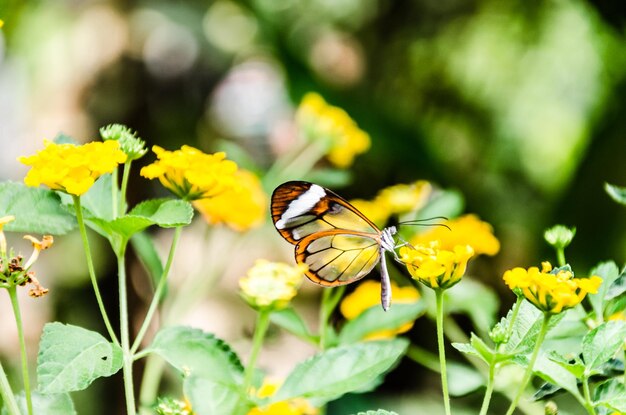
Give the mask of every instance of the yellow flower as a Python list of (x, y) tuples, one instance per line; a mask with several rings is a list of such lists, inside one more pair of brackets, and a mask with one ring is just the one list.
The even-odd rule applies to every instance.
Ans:
[(292, 299), (297, 294), (297, 290), (302, 280), (305, 267), (301, 265), (293, 267), (286, 264), (259, 259), (255, 264), (248, 272), (246, 277), (240, 279), (239, 284), (241, 290), (241, 294), (244, 298), (252, 307), (257, 308), (276, 310), (286, 308)]
[(468, 245), (457, 245), (451, 250), (441, 249), (436, 240), (428, 245), (419, 245), (414, 247), (406, 246), (401, 247), (399, 253), (400, 258), (405, 264), (412, 277), (427, 286), (434, 289), (446, 289), (451, 287), (460, 281), (466, 270), (469, 259), (473, 256), (474, 252), (472, 248)]
[(189, 146), (183, 145), (180, 150), (168, 151), (156, 145), (152, 148), (158, 160), (151, 164), (142, 168), (140, 174), (144, 177), (150, 179), (158, 178), (165, 187), (179, 197), (186, 200), (193, 200), (212, 197), (219, 195), (226, 191), (237, 187), (237, 181), (235, 175), (237, 168), (236, 163), (226, 159), (226, 154), (222, 152), (211, 154), (206, 154), (199, 150)]
[(0, 254), (2, 257), (7, 254), (7, 249), (6, 238), (4, 234), (3, 227), (10, 222), (14, 220), (15, 220), (15, 216), (9, 215), (0, 218)]
[(264, 218), (267, 204), (267, 198), (262, 188), (260, 180), (252, 173), (244, 170), (240, 170), (234, 175), (240, 186), (239, 188), (233, 188), (225, 191), (221, 194), (211, 198), (198, 199), (193, 203), (195, 207), (209, 224), (216, 224), (223, 223), (238, 231), (244, 231), (261, 224)]
[[(380, 283), (370, 280), (359, 283), (354, 291), (343, 299), (340, 305), (340, 310), (342, 314), (347, 320), (351, 320), (362, 314), (363, 312), (372, 307), (380, 308)], [(399, 287), (395, 282), (391, 281), (391, 288), (394, 303), (414, 303), (420, 299), (420, 295), (418, 290), (411, 286)], [(408, 331), (413, 327), (413, 322), (409, 322), (395, 329), (383, 330), (369, 334), (365, 340), (374, 340), (394, 337), (394, 336)]]
[(429, 182), (421, 180), (410, 184), (399, 184), (388, 187), (380, 191), (377, 196), (374, 202), (387, 207), (390, 214), (399, 214), (406, 213), (418, 210), (423, 207), (431, 194), (432, 188)]
[(439, 244), (440, 248), (450, 250), (459, 245), (468, 245), (472, 247), (476, 255), (484, 254), (489, 255), (495, 255), (500, 250), (500, 244), (497, 238), (493, 234), (493, 229), (489, 223), (480, 220), (475, 214), (467, 214), (455, 219), (444, 222), (450, 229), (442, 227), (432, 227), (428, 231), (419, 234), (412, 238), (410, 242), (414, 245), (424, 245), (436, 240)]
[(64, 144), (57, 144), (44, 140), (44, 149), (31, 156), (18, 158), (20, 162), (31, 167), (24, 180), (26, 185), (34, 187), (44, 184), (54, 190), (59, 190), (74, 195), (79, 196), (85, 193), (101, 175), (113, 172), (118, 165), (126, 161), (126, 156), (119, 148), (119, 143), (115, 141), (93, 142), (82, 145)]
[(580, 303), (588, 293), (597, 293), (598, 289), (602, 282), (601, 277), (593, 276), (589, 278), (574, 278), (571, 271), (563, 270), (553, 270), (549, 262), (543, 262), (541, 271), (536, 266), (525, 269), (517, 267), (504, 273), (503, 278), (509, 289), (519, 291), (529, 301), (540, 310), (546, 313), (557, 314)]
[(354, 120), (341, 108), (330, 105), (317, 93), (308, 93), (304, 97), (297, 111), (296, 117), (297, 122), (304, 131), (307, 137), (313, 141), (320, 141), (327, 149), (327, 158), (334, 165), (341, 168), (347, 168), (352, 164), (355, 156), (368, 150), (371, 145), (369, 135), (358, 127)]
[[(319, 413), (317, 409), (312, 406), (309, 402), (302, 398), (297, 398), (284, 401), (278, 402), (262, 407), (256, 407), (250, 410), (247, 415), (316, 415)], [(259, 398), (267, 398), (273, 396), (279, 389), (279, 383), (272, 381), (266, 379), (256, 395)]]

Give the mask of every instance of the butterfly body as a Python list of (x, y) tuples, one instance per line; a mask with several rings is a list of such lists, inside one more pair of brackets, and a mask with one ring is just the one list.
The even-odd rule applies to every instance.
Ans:
[(348, 284), (364, 277), (380, 262), (381, 266), (381, 303), (385, 310), (389, 309), (391, 296), (389, 279), (384, 255), (387, 251), (395, 254), (395, 240), (396, 228), (392, 226), (381, 230), (372, 222), (347, 201), (333, 192), (318, 185), (301, 181), (291, 181), (278, 186), (273, 192), (271, 206), (272, 219), (277, 230), (287, 241), (295, 245), (295, 258), (298, 263), (307, 265), (306, 275), (311, 281), (324, 286), (335, 286)]

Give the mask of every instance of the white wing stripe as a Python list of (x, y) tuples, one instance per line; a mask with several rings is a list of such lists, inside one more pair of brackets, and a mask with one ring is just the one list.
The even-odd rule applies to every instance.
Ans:
[(326, 194), (323, 188), (317, 185), (313, 184), (310, 188), (289, 204), (287, 210), (283, 213), (278, 221), (276, 221), (275, 226), (278, 229), (284, 229), (290, 220), (306, 213), (312, 209)]

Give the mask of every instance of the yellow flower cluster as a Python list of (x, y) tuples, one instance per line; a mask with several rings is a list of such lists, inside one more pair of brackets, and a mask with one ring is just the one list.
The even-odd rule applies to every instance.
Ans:
[[(301, 398), (291, 399), (292, 400), (278, 402), (262, 407), (257, 407), (250, 410), (247, 415), (316, 415), (320, 412), (307, 401)], [(263, 384), (257, 393), (257, 397), (262, 398), (267, 398), (273, 396), (278, 390), (280, 385), (276, 382), (265, 380)]]
[(439, 242), (439, 247), (442, 249), (452, 250), (456, 245), (468, 245), (472, 247), (476, 255), (484, 254), (489, 255), (494, 255), (498, 253), (500, 248), (500, 244), (498, 240), (494, 235), (492, 226), (488, 223), (480, 220), (476, 215), (468, 214), (455, 219), (444, 222), (450, 229), (442, 227), (433, 227), (425, 232), (418, 234), (411, 239), (410, 243), (414, 245), (425, 245), (435, 240)]
[[(359, 284), (354, 291), (343, 299), (340, 305), (340, 310), (343, 316), (348, 320), (354, 319), (373, 306), (380, 310), (380, 283), (371, 280), (367, 280)], [(399, 287), (395, 282), (391, 281), (391, 291), (393, 294), (393, 300), (395, 304), (402, 303), (410, 303), (417, 302), (420, 298), (420, 292), (412, 286)], [(369, 334), (365, 340), (373, 340), (391, 338), (398, 334), (404, 333), (410, 330), (413, 326), (413, 322), (409, 322), (395, 329), (383, 330)]]
[(233, 188), (237, 187), (237, 180), (235, 176), (237, 169), (236, 163), (226, 159), (226, 154), (222, 152), (211, 154), (206, 154), (199, 150), (189, 146), (183, 145), (180, 150), (168, 151), (158, 146), (153, 146), (152, 150), (156, 155), (158, 160), (151, 164), (142, 168), (140, 174), (144, 177), (150, 179), (158, 178), (163, 185), (180, 198), (187, 200), (194, 200), (204, 198), (213, 197)]
[(536, 267), (531, 267), (527, 269), (517, 267), (504, 273), (503, 278), (505, 282), (511, 290), (521, 291), (525, 298), (543, 312), (553, 314), (557, 314), (579, 304), (588, 293), (597, 293), (598, 289), (602, 282), (601, 277), (593, 276), (589, 278), (574, 278), (571, 271), (561, 270), (555, 272), (549, 262), (543, 262), (541, 271)]
[(226, 190), (218, 196), (210, 198), (199, 199), (193, 202), (194, 206), (203, 216), (206, 221), (210, 224), (216, 224), (223, 223), (237, 231), (244, 231), (262, 223), (265, 214), (267, 203), (267, 198), (262, 188), (260, 180), (250, 171), (240, 170), (235, 173), (235, 178), (239, 186)]
[(318, 93), (308, 93), (304, 97), (297, 111), (296, 117), (298, 125), (304, 130), (307, 137), (314, 141), (320, 141), (328, 148), (327, 157), (330, 162), (339, 168), (347, 168), (352, 164), (355, 156), (368, 150), (371, 144), (369, 135), (358, 127), (354, 120), (341, 108), (330, 105)]
[(297, 290), (303, 278), (303, 272), (307, 269), (302, 265), (293, 267), (283, 263), (273, 262), (261, 259), (256, 261), (255, 265), (249, 270), (246, 276), (239, 281), (242, 297), (253, 307), (259, 309), (265, 309), (278, 310), (287, 307), (292, 298), (297, 294)]
[(472, 248), (468, 245), (457, 245), (451, 250), (441, 249), (436, 240), (427, 245), (419, 245), (415, 247), (407, 246), (400, 247), (399, 254), (400, 258), (405, 264), (412, 277), (427, 286), (434, 289), (446, 289), (451, 287), (460, 281), (466, 270), (469, 259), (473, 256), (474, 252)]
[(383, 226), (392, 214), (403, 214), (419, 210), (425, 205), (432, 192), (432, 187), (430, 183), (426, 181), (421, 180), (408, 184), (398, 184), (382, 189), (373, 200), (354, 199), (350, 202), (367, 217), (379, 226)]
[(31, 167), (24, 180), (26, 185), (34, 187), (43, 184), (54, 190), (59, 190), (74, 195), (79, 196), (85, 193), (101, 175), (113, 172), (118, 165), (126, 161), (126, 156), (119, 148), (119, 143), (115, 141), (93, 142), (82, 145), (64, 144), (56, 144), (45, 140), (43, 150), (38, 151), (35, 155), (19, 158), (20, 162)]

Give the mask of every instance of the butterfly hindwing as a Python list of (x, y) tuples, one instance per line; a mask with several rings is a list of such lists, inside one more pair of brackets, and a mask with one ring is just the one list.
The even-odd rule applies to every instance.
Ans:
[(324, 231), (307, 236), (296, 245), (296, 262), (308, 265), (306, 274), (309, 279), (321, 285), (329, 286), (344, 285), (360, 279), (368, 275), (380, 259), (380, 243), (369, 234), (344, 230), (333, 229), (328, 231)]
[(351, 232), (358, 232), (369, 233), (373, 235), (379, 235), (380, 231), (377, 227), (348, 202), (337, 194), (318, 185), (305, 182), (296, 181), (285, 183), (276, 188), (272, 196), (272, 218), (276, 228), (287, 241), (294, 244), (308, 236), (317, 233), (337, 229), (342, 229)]

